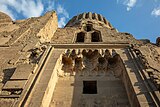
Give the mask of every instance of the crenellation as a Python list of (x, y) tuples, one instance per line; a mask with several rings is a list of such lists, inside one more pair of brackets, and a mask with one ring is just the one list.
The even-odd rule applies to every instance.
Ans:
[(82, 18), (85, 19), (86, 15), (86, 13), (83, 13), (83, 14)]
[(89, 19), (92, 19), (92, 13), (90, 12), (88, 12)]
[(96, 13), (94, 13), (96, 21), (97, 19), (98, 21), (98, 14)]
[(104, 23), (107, 24), (108, 23), (105, 17), (103, 17)]
[(97, 13), (93, 13), (92, 15), (92, 19), (95, 20), (96, 19), (96, 15), (95, 14)]
[(82, 18), (83, 14), (79, 14), (78, 19), (79, 20)]
[(102, 22), (104, 22), (103, 17), (100, 13), (100, 18)]

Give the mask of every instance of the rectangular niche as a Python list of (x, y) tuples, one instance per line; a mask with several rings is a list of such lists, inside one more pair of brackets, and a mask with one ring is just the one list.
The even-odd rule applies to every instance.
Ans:
[(97, 81), (83, 81), (83, 94), (97, 94)]

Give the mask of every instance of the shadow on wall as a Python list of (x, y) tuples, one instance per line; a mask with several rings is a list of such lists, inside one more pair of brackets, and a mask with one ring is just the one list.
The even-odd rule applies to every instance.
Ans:
[(14, 72), (16, 68), (7, 68), (9, 69), (5, 69), (3, 70), (4, 76), (2, 82), (4, 84), (10, 79)]
[[(83, 63), (87, 70), (86, 71), (82, 69), (81, 73), (82, 72), (85, 71), (85, 72), (90, 70), (92, 71), (89, 71), (93, 74), (85, 73), (83, 75), (79, 74), (79, 72), (75, 74), (74, 81), (75, 82), (70, 85), (73, 86), (74, 86), (73, 93), (73, 98), (71, 103), (71, 107), (86, 107), (90, 106), (97, 107), (104, 106), (108, 107), (112, 106), (116, 107), (120, 105), (120, 106), (124, 106), (125, 105), (128, 107), (129, 105), (129, 103), (127, 95), (122, 82), (120, 78), (121, 74), (119, 67), (120, 57), (113, 48), (112, 52), (112, 56), (108, 49), (106, 49), (106, 50), (99, 53), (98, 50), (93, 50), (95, 51), (89, 50), (83, 50), (82, 53), (83, 57), (81, 58), (87, 60), (87, 62), (83, 61)], [(95, 72), (94, 66), (90, 67), (89, 66), (93, 65), (95, 64), (90, 64), (88, 63), (94, 62), (95, 58), (96, 57), (96, 65), (97, 69)], [(108, 65), (109, 63), (109, 66), (115, 68), (113, 69), (111, 70), (108, 69)], [(104, 67), (99, 65), (103, 65), (104, 64), (107, 69), (101, 69)], [(92, 53), (97, 53), (98, 55), (99, 56), (92, 57), (95, 55)], [(102, 86), (99, 85), (104, 83), (105, 82), (105, 84), (102, 89)], [(106, 75), (103, 75), (103, 70), (105, 70)], [(104, 59), (107, 59), (108, 63), (104, 63), (106, 60)], [(113, 73), (112, 74), (112, 70), (115, 72)], [(120, 98), (119, 99), (120, 96), (124, 96)], [(117, 72), (115, 69), (118, 69)], [(123, 101), (120, 99), (123, 98)], [(107, 80), (104, 81), (104, 78), (105, 79)], [(115, 90), (119, 90), (119, 92), (117, 91)], [(87, 67), (89, 67), (88, 70)], [(104, 54), (105, 52), (105, 56)], [(86, 77), (87, 75), (87, 79)]]
[[(126, 55), (129, 60), (128, 60), (124, 62), (127, 66), (126, 67), (132, 70), (130, 71), (135, 74), (137, 80), (138, 81), (133, 84), (135, 88), (136, 86), (137, 88), (137, 92), (138, 92), (140, 93), (135, 93), (138, 97), (138, 95), (141, 96), (139, 95), (144, 95), (148, 103), (149, 102), (153, 102), (153, 101), (150, 96), (148, 92), (146, 92), (147, 90), (144, 84), (141, 83), (145, 83), (145, 80), (143, 80), (142, 81), (141, 76), (138, 70), (139, 70), (139, 68), (135, 69), (134, 67), (136, 66), (132, 66), (135, 64), (131, 61), (136, 60), (140, 62), (138, 63), (141, 63), (139, 59), (138, 58), (134, 58), (134, 59), (130, 56), (128, 51), (126, 49), (125, 51)], [(138, 103), (138, 99), (137, 99), (133, 102), (136, 102), (133, 104), (140, 105)]]

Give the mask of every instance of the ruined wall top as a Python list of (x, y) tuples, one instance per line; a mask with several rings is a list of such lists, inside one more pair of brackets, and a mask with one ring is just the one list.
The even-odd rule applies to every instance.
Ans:
[(86, 22), (89, 23), (95, 23), (106, 26), (107, 27), (111, 29), (112, 28), (113, 28), (109, 21), (107, 21), (105, 17), (104, 17), (100, 14), (88, 12), (89, 13), (82, 13), (78, 15), (73, 17), (66, 25), (66, 27), (77, 26), (77, 25), (81, 25)]

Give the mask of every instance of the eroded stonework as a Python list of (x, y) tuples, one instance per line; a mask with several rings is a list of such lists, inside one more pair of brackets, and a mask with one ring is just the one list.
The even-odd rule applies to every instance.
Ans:
[(144, 107), (149, 106), (153, 107), (160, 106), (160, 50), (159, 46), (160, 42), (159, 36), (155, 44), (146, 39), (137, 40), (129, 33), (120, 32), (114, 28), (106, 18), (99, 14), (89, 12), (80, 14), (74, 17), (68, 22), (64, 28), (58, 28), (57, 14), (53, 11), (47, 13), (43, 16), (30, 18), (25, 20), (20, 20), (14, 21), (7, 15), (3, 13), (0, 13), (0, 85), (0, 105), (6, 107), (17, 107), (21, 106), (30, 107), (87, 107), (125, 107), (123, 106), (132, 107)]

